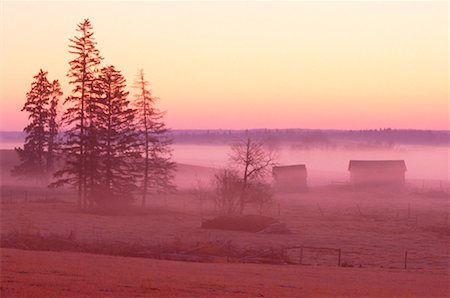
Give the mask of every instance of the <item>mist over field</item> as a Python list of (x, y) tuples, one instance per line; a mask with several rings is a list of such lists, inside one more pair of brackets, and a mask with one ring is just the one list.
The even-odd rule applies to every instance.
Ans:
[(0, 32), (0, 297), (450, 297), (450, 230), (449, 29), (448, 1), (1, 1)]
[[(5, 171), (14, 164), (13, 151), (0, 150), (2, 163), (2, 257), (5, 261), (18, 259), (27, 261), (11, 263), (3, 267), (3, 278), (9, 281), (8, 293), (19, 293), (24, 289), (49, 296), (56, 289), (65, 290), (67, 282), (76, 295), (94, 295), (105, 289), (113, 293), (142, 293), (140, 289), (156, 288), (171, 296), (185, 295), (191, 287), (191, 296), (207, 296), (232, 290), (234, 294), (256, 295), (260, 294), (298, 296), (300, 291), (310, 296), (332, 296), (337, 292), (346, 295), (371, 293), (378, 296), (407, 295), (422, 297), (447, 293), (449, 224), (448, 217), (448, 147), (405, 146), (401, 149), (300, 149), (290, 145), (278, 146), (276, 151), (282, 165), (305, 163), (308, 168), (308, 192), (294, 193), (275, 192), (272, 202), (261, 212), (251, 204), (246, 209), (246, 214), (260, 214), (275, 221), (274, 226), (281, 225), (282, 230), (240, 231), (254, 228), (256, 218), (233, 226), (225, 222), (217, 229), (201, 228), (205, 222), (221, 214), (214, 200), (197, 187), (211, 187), (211, 182), (218, 169), (229, 164), (229, 145), (174, 144), (174, 158), (177, 162), (176, 182), (179, 193), (163, 195), (151, 195), (144, 210), (133, 210), (115, 215), (75, 213), (75, 197), (71, 191), (46, 190), (36, 187), (36, 183), (12, 177)], [(405, 159), (408, 169), (406, 176), (406, 190), (396, 191), (379, 189), (353, 190), (349, 184), (348, 159)], [(95, 266), (104, 269), (110, 261), (103, 259), (103, 254), (116, 255), (113, 267), (106, 273), (107, 279), (100, 280), (78, 267), (86, 261)], [(64, 278), (57, 281), (39, 278), (37, 273), (43, 270), (53, 270), (69, 276), (81, 275), (83, 280), (73, 281)], [(313, 278), (318, 274), (334, 274), (339, 281), (324, 287), (322, 279)], [(213, 272), (203, 279), (209, 286), (205, 289), (189, 276), (202, 274), (204, 270)], [(165, 274), (169, 269), (172, 282), (169, 286), (160, 276)], [(102, 287), (86, 286), (87, 280), (94, 278)], [(30, 287), (37, 281), (41, 285), (38, 292)], [(282, 267), (265, 268), (264, 263), (277, 264)], [(94, 254), (85, 256), (72, 251), (78, 250)], [(265, 179), (273, 185), (273, 179), (269, 173)], [(143, 259), (128, 259), (119, 256), (135, 256)], [(131, 265), (133, 273), (123, 277)], [(247, 275), (262, 276), (249, 281)], [(16, 273), (30, 271), (30, 277)], [(226, 290), (214, 285), (224, 283)], [(262, 278), (266, 281), (264, 286), (258, 285)], [(23, 285), (16, 284), (10, 280), (20, 280)], [(274, 277), (274, 270), (284, 278)], [(388, 285), (379, 288), (379, 282)], [(354, 286), (357, 273), (358, 285)], [(285, 267), (281, 264), (297, 265)]]
[[(435, 185), (440, 182), (448, 185), (450, 166), (450, 131), (440, 131), (377, 130), (369, 131), (334, 131), (328, 132), (321, 130), (250, 130), (250, 135), (263, 141), (267, 148), (275, 152), (278, 165), (306, 164), (309, 172), (308, 182), (312, 185), (324, 185), (336, 182), (346, 182), (349, 176), (348, 165), (350, 160), (405, 160), (407, 168), (406, 179), (412, 183), (425, 182)], [(178, 163), (218, 169), (229, 165), (229, 147), (245, 135), (245, 131), (233, 130), (173, 130), (173, 159)], [(0, 132), (0, 149), (10, 150), (23, 145), (23, 132)], [(194, 181), (182, 183), (185, 188)]]
[[(174, 296), (185, 295), (187, 288), (196, 288), (190, 295), (207, 296), (220, 291), (215, 285), (219, 276), (228, 276), (224, 282), (233, 293), (254, 296), (260, 294), (299, 296), (299, 275), (308, 296), (358, 293), (361, 297), (370, 290), (370, 296), (410, 295), (424, 297), (432, 293), (438, 296), (448, 292), (449, 252), (449, 159), (448, 132), (400, 133), (395, 141), (386, 137), (370, 138), (358, 136), (340, 137), (344, 132), (324, 133), (320, 131), (284, 134), (276, 131), (233, 131), (211, 130), (206, 131), (176, 130), (173, 134), (173, 160), (177, 163), (174, 181), (178, 191), (165, 194), (151, 194), (142, 210), (132, 209), (109, 214), (99, 210), (87, 214), (75, 212), (76, 196), (72, 188), (48, 189), (37, 180), (24, 179), (10, 174), (19, 159), (13, 148), (22, 146), (21, 133), (0, 133), (1, 182), (3, 258), (40, 259), (40, 267), (63, 272), (68, 275), (81, 274), (88, 279), (89, 273), (76, 271), (75, 264), (86, 259), (67, 250), (94, 253), (91, 264), (105, 264), (100, 254), (145, 257), (135, 264), (117, 256), (115, 274), (100, 283), (112, 293), (131, 294), (116, 285), (125, 282), (131, 289), (152, 287)], [(275, 164), (267, 169), (262, 178), (272, 188), (270, 200), (247, 204), (243, 217), (224, 212), (217, 186), (223, 168), (237, 168), (231, 159), (233, 146), (246, 136), (258, 140), (266, 151), (273, 153)], [(349, 167), (350, 160), (403, 160), (406, 166), (404, 187), (392, 188), (384, 183), (374, 188), (359, 188), (352, 182)], [(281, 188), (276, 183), (273, 167), (305, 165), (307, 190), (285, 192), (285, 188), (301, 184), (301, 178), (294, 172), (284, 179), (290, 183)], [(264, 266), (244, 268), (246, 263), (292, 264), (315, 271), (286, 271), (282, 279), (276, 278)], [(181, 260), (183, 269), (170, 269), (177, 286), (156, 282), (155, 272), (146, 268), (160, 267), (166, 271)], [(188, 278), (189, 274), (200, 274), (198, 270), (214, 270), (218, 275), (210, 275), (204, 281), (212, 285), (207, 290), (197, 289), (197, 282)], [(260, 279), (243, 284), (235, 279), (244, 270), (250, 274), (263, 273), (267, 286), (256, 285)], [(312, 278), (317, 272), (340, 275), (340, 282), (323, 288), (323, 281)], [(17, 271), (38, 270), (30, 263), (15, 264), (6, 273), (8, 280), (18, 279)], [(7, 248), (58, 251), (64, 259), (55, 263), (53, 254), (29, 254)], [(94, 295), (99, 289), (71, 282), (71, 288), (78, 294)], [(124, 267), (133, 266), (140, 276), (125, 280), (121, 275)], [(39, 294), (52, 294), (49, 280), (41, 278)], [(7, 293), (21, 293), (22, 288), (12, 283)], [(390, 173), (381, 169), (370, 177), (379, 178)], [(232, 199), (233, 189), (228, 187), (223, 195)], [(170, 260), (174, 264), (158, 263), (155, 259)], [(65, 280), (60, 280), (55, 287), (64, 288)], [(386, 279), (395, 280), (394, 286), (389, 286)], [(358, 274), (358, 287), (354, 283), (354, 274)], [(375, 281), (385, 283), (383, 287), (375, 286)], [(356, 271), (335, 271), (339, 268)], [(29, 283), (28, 279), (20, 278), (23, 283)], [(290, 287), (281, 287), (288, 282)], [(416, 281), (412, 287), (411, 279)]]

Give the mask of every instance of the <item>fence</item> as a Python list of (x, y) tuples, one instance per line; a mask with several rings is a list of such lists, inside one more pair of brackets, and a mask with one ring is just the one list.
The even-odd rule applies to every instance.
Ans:
[(8, 187), (3, 187), (0, 191), (0, 197), (2, 203), (17, 203), (40, 202), (45, 202), (58, 200), (59, 201), (75, 201), (75, 196), (73, 192), (65, 190), (56, 190), (50, 189), (46, 190), (40, 189), (29, 189), (25, 188), (24, 190), (12, 189), (6, 188)]
[[(342, 258), (343, 256), (341, 248), (316, 247), (308, 246), (292, 246), (284, 248), (286, 257), (289, 263), (300, 265), (337, 265), (337, 267), (353, 267), (357, 266), (364, 267), (362, 266), (385, 267), (378, 264), (371, 264), (366, 261), (358, 264), (353, 264), (349, 262), (342, 262)], [(398, 258), (395, 260), (386, 260), (384, 257), (383, 260), (389, 264), (388, 268), (395, 269), (408, 269), (408, 250), (395, 254)], [(314, 252), (316, 256), (311, 256), (311, 253), (307, 258), (306, 252)]]
[(428, 180), (413, 179), (409, 180), (406, 180), (405, 186), (408, 188), (412, 189), (428, 191), (436, 191), (448, 193), (450, 192), (450, 181), (446, 180)]
[(291, 247), (287, 247), (285, 248), (287, 257), (291, 262), (293, 259), (293, 263), (296, 263), (295, 260), (295, 252), (298, 252), (298, 263), (300, 265), (305, 265), (304, 254), (307, 251), (326, 252), (337, 255), (337, 266), (340, 267), (341, 265), (341, 249), (330, 248), (322, 247), (300, 246), (293, 246)]

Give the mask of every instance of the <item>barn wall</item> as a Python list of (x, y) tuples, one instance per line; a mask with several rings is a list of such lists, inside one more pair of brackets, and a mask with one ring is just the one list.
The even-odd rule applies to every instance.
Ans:
[(370, 170), (364, 169), (359, 169), (357, 170), (352, 170), (350, 174), (351, 183), (356, 186), (368, 186), (372, 185), (387, 186), (404, 186), (405, 180), (405, 172), (402, 170), (377, 171)]
[(307, 183), (306, 174), (301, 173), (300, 175), (286, 175), (280, 174), (274, 175), (274, 187), (277, 192), (302, 192), (307, 190)]

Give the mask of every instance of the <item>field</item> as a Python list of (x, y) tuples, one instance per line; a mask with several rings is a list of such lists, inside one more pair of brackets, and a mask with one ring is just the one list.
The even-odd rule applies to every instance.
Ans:
[[(163, 259), (186, 260), (181, 262), (140, 258), (86, 254), (78, 252), (59, 252), (25, 251), (6, 248), (2, 245), (2, 296), (49, 296), (61, 293), (68, 296), (135, 295), (268, 296), (449, 296), (449, 242), (450, 238), (448, 193), (417, 188), (410, 188), (401, 192), (356, 191), (344, 185), (329, 185), (311, 188), (309, 192), (297, 194), (276, 194), (275, 203), (266, 210), (265, 215), (274, 217), (285, 223), (292, 233), (288, 234), (270, 234), (200, 229), (202, 221), (218, 215), (210, 201), (202, 201), (187, 187), (199, 180), (205, 180), (213, 173), (212, 169), (186, 165), (181, 165), (176, 179), (182, 187), (177, 194), (152, 197), (144, 210), (136, 210), (116, 215), (78, 212), (72, 197), (63, 192), (35, 193), (33, 187), (9, 183), (2, 188), (1, 220), (1, 234), (56, 236), (82, 243), (95, 243), (106, 246), (121, 243), (152, 247), (177, 247), (179, 252), (191, 251), (190, 255), (164, 255)], [(225, 243), (240, 251), (283, 251), (288, 261), (275, 265), (260, 264), (259, 259), (250, 253), (244, 258), (228, 258), (213, 249)], [(209, 245), (211, 249), (196, 255), (197, 247)], [(56, 284), (57, 291), (50, 290), (50, 284)], [(256, 213), (250, 206), (247, 212)]]
[(381, 297), (448, 297), (448, 275), (429, 272), (379, 269), (264, 265), (254, 264), (219, 264), (164, 261), (148, 259), (117, 257), (63, 252), (59, 253), (2, 249), (2, 296), (38, 297), (71, 296), (81, 297), (106, 296), (134, 297), (151, 296), (157, 297), (166, 296), (178, 297), (183, 296), (210, 297), (227, 296), (250, 297), (277, 297), (348, 296), (360, 297), (364, 296)]
[[(447, 295), (449, 248), (448, 199), (408, 194), (394, 196), (353, 192), (347, 190), (317, 189), (306, 194), (277, 196), (277, 204), (270, 213), (281, 218), (293, 233), (282, 235), (238, 232), (200, 229), (201, 217), (212, 217), (214, 213), (204, 211), (201, 215), (198, 202), (186, 195), (179, 195), (157, 200), (145, 213), (113, 216), (77, 213), (74, 203), (54, 202), (2, 203), (2, 233), (11, 232), (68, 235), (73, 235), (78, 241), (94, 241), (104, 243), (124, 242), (149, 244), (174, 243), (221, 243), (229, 241), (240, 248), (309, 246), (342, 249), (341, 265), (349, 268), (337, 268), (337, 257), (334, 251), (304, 249), (302, 260), (303, 265), (201, 264), (189, 262), (175, 262), (57, 252), (30, 252), (3, 250), (2, 263), (2, 285), (4, 293), (8, 295), (37, 294), (50, 295), (49, 284), (56, 280), (60, 287), (68, 290), (67, 294), (79, 293), (83, 295), (111, 294), (118, 295), (150, 294), (161, 295), (242, 295), (257, 296), (259, 292), (264, 295), (338, 295), (409, 296)], [(263, 272), (261, 279), (255, 277), (250, 283), (243, 285), (238, 277), (227, 278), (241, 272)], [(114, 267), (112, 273), (115, 277), (93, 280), (91, 275), (104, 276), (109, 261)], [(150, 273), (160, 267), (169, 272), (154, 279)], [(79, 262), (100, 264), (84, 273)], [(298, 250), (292, 249), (288, 254), (293, 263), (298, 262)], [(132, 266), (137, 266), (136, 280), (127, 273)], [(404, 251), (408, 251), (407, 270), (404, 269)], [(198, 284), (189, 280), (189, 275), (203, 281)], [(131, 287), (119, 289), (116, 285), (129, 283)], [(91, 280), (88, 287), (84, 286), (83, 279)], [(403, 287), (408, 280), (414, 286)], [(274, 270), (284, 274), (269, 275)], [(210, 276), (211, 270), (217, 271), (216, 275)], [(208, 272), (206, 282), (202, 272)], [(431, 288), (436, 292), (424, 292)], [(74, 283), (68, 282), (74, 279), (79, 281)], [(42, 270), (51, 275), (43, 275)], [(210, 266), (214, 269), (201, 269)], [(17, 272), (35, 272), (29, 274)], [(23, 283), (18, 289), (17, 283)]]

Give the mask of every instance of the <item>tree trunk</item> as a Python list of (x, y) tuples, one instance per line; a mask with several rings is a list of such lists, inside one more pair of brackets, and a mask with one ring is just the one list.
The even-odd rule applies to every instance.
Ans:
[(144, 108), (144, 117), (145, 149), (145, 164), (143, 182), (143, 187), (142, 208), (144, 208), (145, 207), (146, 199), (148, 184), (148, 180), (149, 160), (149, 138), (148, 133), (147, 112), (147, 106), (145, 94), (144, 90), (145, 86), (143, 84), (142, 89)]
[(247, 139), (246, 149), (245, 168), (244, 170), (243, 183), (240, 195), (240, 214), (243, 214), (244, 209), (245, 205), (245, 194), (248, 182), (248, 170), (250, 163), (249, 158), (250, 160), (250, 138)]

